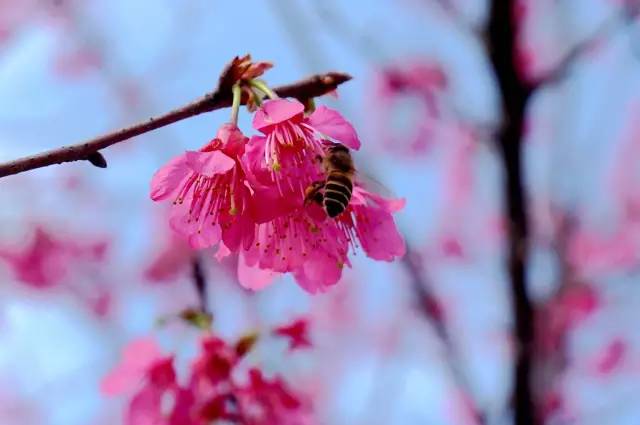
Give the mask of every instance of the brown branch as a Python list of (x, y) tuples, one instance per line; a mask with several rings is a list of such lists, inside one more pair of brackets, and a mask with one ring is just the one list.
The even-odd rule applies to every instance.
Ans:
[(497, 133), (499, 150), (504, 170), (504, 200), (509, 226), (508, 236), (509, 240), (508, 267), (510, 278), (512, 311), (514, 316), (514, 329), (516, 344), (515, 357), (515, 369), (512, 398), (515, 425), (532, 425), (537, 423), (531, 386), (532, 353), (534, 314), (532, 304), (527, 294), (526, 281), (526, 264), (528, 249), (527, 199), (523, 189), (522, 156), (522, 137), (527, 103), (531, 95), (531, 88), (521, 80), (515, 67), (515, 48), (516, 30), (512, 13), (515, 6), (515, 0), (492, 0), (487, 35), (490, 58), (500, 92), (503, 116), (502, 124)]
[[(160, 116), (74, 145), (65, 146), (0, 164), (0, 177), (3, 177), (56, 164), (96, 158), (95, 154), (101, 150), (134, 137), (194, 116), (231, 106), (232, 96), (230, 88), (224, 84), (216, 90), (191, 103)], [(273, 90), (281, 97), (295, 98), (304, 101), (311, 98), (324, 95), (334, 90), (341, 84), (352, 79), (348, 74), (336, 72), (315, 75), (295, 83), (278, 87)], [(243, 104), (248, 100), (243, 97)]]

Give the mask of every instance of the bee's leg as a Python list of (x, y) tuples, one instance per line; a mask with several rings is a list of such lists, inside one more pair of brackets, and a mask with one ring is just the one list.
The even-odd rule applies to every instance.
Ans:
[(325, 182), (323, 181), (316, 181), (307, 187), (305, 191), (305, 199), (304, 203), (307, 205), (312, 202), (322, 205), (323, 198), (322, 189), (324, 188)]

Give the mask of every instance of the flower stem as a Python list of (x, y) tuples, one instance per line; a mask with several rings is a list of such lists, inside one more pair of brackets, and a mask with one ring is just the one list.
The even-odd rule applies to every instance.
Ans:
[(237, 126), (240, 106), (241, 104), (242, 92), (241, 88), (239, 84), (234, 84), (232, 88), (232, 92), (233, 98), (232, 97), (231, 116), (231, 123)]
[(268, 87), (266, 83), (262, 80), (257, 79), (253, 79), (249, 81), (249, 83), (252, 87), (256, 88), (261, 91), (268, 97), (271, 99), (277, 99), (278, 95)]

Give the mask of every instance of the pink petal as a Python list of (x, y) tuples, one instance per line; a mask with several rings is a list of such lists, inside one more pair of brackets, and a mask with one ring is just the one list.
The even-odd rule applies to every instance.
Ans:
[(141, 382), (147, 368), (163, 356), (162, 355), (154, 339), (149, 337), (144, 337), (132, 341), (126, 346), (123, 352), (121, 361), (116, 367), (103, 378), (100, 387), (102, 393), (106, 395), (116, 395), (124, 393), (133, 389)]
[(351, 149), (356, 150), (360, 148), (361, 143), (353, 126), (338, 112), (325, 106), (319, 106), (315, 112), (308, 117), (308, 122), (314, 129), (327, 136), (336, 140)]
[(224, 243), (220, 243), (216, 252), (213, 257), (217, 259), (216, 260), (220, 262), (221, 261), (225, 258), (231, 254), (231, 252), (226, 246)]
[(306, 262), (298, 269), (293, 273), (297, 283), (306, 291), (312, 294), (320, 292), (325, 292), (329, 287), (334, 285), (340, 280), (342, 273), (343, 265), (339, 264), (337, 260), (327, 255), (323, 252), (317, 252), (312, 255), (310, 255)]
[(150, 196), (152, 200), (157, 201), (163, 200), (169, 198), (177, 191), (181, 184), (185, 179), (189, 175), (190, 171), (186, 164), (186, 159), (185, 155), (181, 155), (174, 158), (156, 172), (152, 178)]
[(245, 136), (237, 126), (227, 123), (220, 127), (217, 133), (216, 138), (222, 141), (223, 145), (222, 151), (230, 157), (241, 157), (244, 153), (246, 144), (249, 139)]
[(212, 177), (217, 174), (222, 174), (232, 169), (235, 165), (235, 161), (221, 151), (199, 152), (201, 151), (187, 151), (185, 154), (186, 162), (190, 169), (194, 172), (208, 177)]
[(304, 105), (296, 100), (276, 99), (265, 102), (261, 108), (259, 108), (254, 117), (253, 122), (253, 127), (258, 130), (262, 131), (263, 133), (271, 126), (291, 119), (299, 115), (301, 118), (304, 111)]
[[(246, 245), (253, 243), (254, 228), (254, 224), (247, 214), (241, 214), (230, 226), (222, 231), (222, 238), (224, 245), (228, 247), (229, 250), (236, 252), (241, 244)], [(249, 239), (249, 241), (245, 243), (245, 239)]]
[(190, 245), (194, 249), (202, 249), (210, 247), (216, 245), (220, 241), (221, 237), (221, 229), (217, 224), (212, 226), (205, 226), (200, 230), (189, 236), (188, 240)]
[(147, 386), (134, 396), (129, 405), (124, 418), (124, 425), (169, 425), (168, 419), (163, 415), (162, 408), (162, 402), (164, 391), (153, 386)]
[(278, 274), (278, 273), (268, 270), (261, 269), (257, 266), (251, 266), (247, 264), (247, 260), (245, 257), (244, 252), (241, 251), (238, 260), (238, 278), (240, 285), (247, 289), (254, 290), (260, 290), (270, 285)]
[(390, 213), (380, 208), (359, 206), (354, 208), (356, 212), (358, 221), (362, 220), (366, 223), (376, 223), (376, 226), (357, 226), (358, 237), (366, 254), (372, 259), (385, 261), (393, 261), (394, 258), (403, 256), (406, 252), (406, 248), (404, 240), (397, 229), (393, 218)]
[(221, 235), (221, 231), (220, 226), (215, 222), (208, 215), (202, 223), (197, 222), (189, 217), (189, 206), (191, 202), (191, 198), (187, 196), (183, 204), (173, 206), (169, 221), (171, 228), (189, 242), (189, 246), (194, 249), (202, 249), (215, 245), (220, 241)]

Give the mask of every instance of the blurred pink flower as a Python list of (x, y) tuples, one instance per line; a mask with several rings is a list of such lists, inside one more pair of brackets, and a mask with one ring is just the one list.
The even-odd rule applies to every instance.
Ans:
[(35, 288), (47, 288), (58, 284), (63, 280), (67, 273), (67, 251), (64, 244), (60, 241), (56, 240), (52, 235), (43, 228), (38, 226), (30, 243), (21, 251), (14, 251), (4, 248), (0, 251), (0, 256), (8, 265), (12, 270), (15, 277), (18, 281), (25, 283)]
[(119, 364), (114, 367), (103, 379), (100, 386), (102, 393), (110, 396), (121, 395), (134, 390), (142, 383), (145, 377), (151, 369), (159, 365), (162, 370), (162, 365), (167, 363), (171, 358), (162, 354), (154, 339), (149, 337), (143, 337), (129, 342), (125, 347)]
[(289, 343), (289, 350), (293, 351), (297, 349), (304, 348), (312, 346), (309, 336), (309, 321), (305, 318), (300, 318), (286, 325), (277, 327), (272, 331), (275, 335), (287, 338)]
[(168, 236), (169, 240), (165, 242), (160, 251), (152, 260), (146, 268), (144, 272), (145, 278), (152, 282), (165, 282), (174, 279), (191, 265), (194, 253), (193, 249), (189, 245), (182, 237), (174, 232), (170, 232)]
[[(441, 115), (440, 95), (447, 87), (448, 83), (446, 74), (440, 64), (417, 58), (411, 58), (396, 65), (384, 67), (375, 77), (375, 94), (371, 98), (371, 114), (376, 134), (385, 148), (395, 153), (413, 155), (426, 152), (436, 134), (437, 121)], [(411, 105), (410, 113), (405, 113), (401, 118), (398, 111), (405, 112), (402, 108), (403, 104)], [(410, 123), (406, 122), (406, 116), (410, 116)]]
[(41, 289), (53, 287), (62, 283), (73, 268), (77, 266), (79, 262), (100, 262), (104, 260), (108, 246), (108, 242), (104, 240), (90, 241), (85, 243), (75, 240), (59, 238), (51, 232), (40, 226), (36, 226), (30, 242), (21, 249), (0, 247), (0, 259), (4, 261), (13, 272), (15, 279), (34, 288)]
[(613, 372), (622, 362), (628, 350), (628, 344), (620, 338), (615, 338), (606, 345), (596, 356), (594, 360), (594, 365), (596, 373), (600, 375), (607, 375)]
[(539, 341), (539, 346), (543, 354), (554, 354), (561, 346), (568, 332), (581, 324), (595, 313), (602, 306), (602, 300), (593, 286), (582, 283), (571, 283), (566, 285), (560, 293), (546, 305), (544, 311), (538, 315)]
[(237, 127), (231, 124), (225, 124), (219, 130), (215, 139), (197, 151), (188, 151), (172, 160), (155, 173), (151, 183), (151, 198), (156, 201), (174, 198), (170, 222), (174, 230), (186, 237), (193, 248), (204, 248), (216, 245), (221, 239), (230, 250), (236, 250), (241, 243), (250, 244), (253, 232), (247, 232), (251, 225), (247, 212), (249, 190), (245, 183), (245, 175), (239, 160), (244, 153), (247, 139)]
[(311, 411), (309, 403), (299, 395), (294, 393), (279, 376), (267, 380), (257, 368), (250, 369), (247, 376), (237, 369), (247, 350), (238, 350), (239, 343), (232, 345), (217, 337), (207, 336), (201, 340), (201, 351), (189, 368), (189, 378), (184, 386), (178, 384), (172, 357), (161, 355), (153, 339), (145, 338), (134, 341), (126, 347), (122, 361), (102, 382), (102, 392), (111, 395), (133, 393), (125, 414), (125, 425), (206, 425), (222, 420), (245, 425), (306, 425), (310, 423)]

